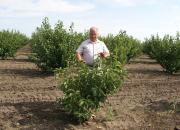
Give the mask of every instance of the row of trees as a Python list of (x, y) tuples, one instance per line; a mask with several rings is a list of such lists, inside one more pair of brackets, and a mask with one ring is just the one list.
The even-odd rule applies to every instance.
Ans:
[(0, 32), (0, 58), (2, 59), (6, 59), (8, 57), (14, 57), (15, 54), (17, 50), (18, 49), (28, 43), (29, 40), (27, 36), (17, 31), (13, 31), (3, 30), (1, 31)]
[[(73, 23), (68, 30), (64, 28), (62, 20), (58, 22), (53, 29), (49, 23), (48, 18), (45, 18), (42, 23), (41, 27), (38, 27), (32, 35), (31, 42), (32, 50), (33, 54), (30, 57), (42, 70), (47, 71), (52, 71), (56, 68), (60, 67), (64, 68), (71, 65), (76, 63), (75, 56), (75, 51), (79, 45), (82, 41), (88, 38), (88, 32), (78, 33), (73, 30)], [(104, 37), (101, 36), (100, 39), (104, 41), (110, 50), (111, 54), (115, 58), (122, 64), (126, 64), (133, 58), (141, 54), (142, 48), (144, 53), (148, 54), (152, 58), (156, 59), (159, 63), (164, 69), (166, 71), (171, 74), (178, 72), (180, 68), (180, 39), (179, 41), (180, 36), (178, 32), (175, 37), (169, 35), (165, 35), (162, 39), (158, 35), (154, 36), (154, 35), (144, 41), (143, 44), (140, 44), (140, 41), (132, 37), (127, 35), (125, 31), (121, 31), (116, 35), (109, 34), (108, 36)], [(23, 34), (17, 31), (2, 30), (0, 33), (0, 58), (5, 59), (8, 57), (13, 57), (18, 49), (28, 43), (29, 39)]]
[(158, 35), (154, 36), (151, 36), (151, 38), (145, 40), (144, 45), (144, 53), (148, 54), (150, 57), (156, 59), (156, 60), (164, 69), (166, 71), (171, 74), (178, 72), (180, 69), (180, 35), (177, 31), (177, 35), (175, 37), (168, 35), (166, 35), (162, 38), (161, 39)]
[[(64, 68), (68, 66), (76, 63), (75, 56), (75, 52), (78, 47), (82, 41), (88, 38), (88, 32), (82, 33), (78, 33), (73, 30), (73, 23), (68, 30), (65, 29), (62, 21), (58, 21), (54, 28), (51, 27), (47, 18), (46, 17), (42, 23), (41, 27), (38, 27), (34, 33), (32, 35), (32, 48), (34, 55), (31, 57), (36, 64), (41, 68), (46, 71), (51, 71), (55, 69), (60, 67)], [(129, 62), (129, 60), (135, 57), (141, 53), (142, 46), (138, 40), (131, 37), (126, 34), (126, 32), (120, 31), (119, 35), (114, 36), (110, 34), (106, 37), (100, 37), (106, 44), (110, 50), (111, 54), (112, 55), (117, 58), (117, 60), (121, 62), (121, 64), (125, 64), (125, 63)]]
[[(75, 63), (75, 51), (79, 45), (82, 41), (88, 38), (88, 32), (80, 33), (75, 32), (73, 29), (73, 24), (70, 26), (68, 30), (65, 29), (62, 21), (58, 21), (54, 28), (51, 28), (48, 18), (45, 18), (42, 23), (41, 27), (38, 27), (34, 33), (32, 34), (31, 41), (32, 50), (33, 54), (29, 57), (43, 70), (48, 71), (52, 71), (56, 68), (62, 67), (63, 68)], [(125, 31), (120, 31), (119, 34), (115, 35), (109, 34), (108, 36), (104, 37), (100, 37), (100, 39), (104, 41), (110, 50), (111, 54), (115, 56), (121, 63), (122, 64), (128, 63), (130, 59), (135, 57), (141, 53), (142, 45), (141, 47), (140, 41), (137, 40), (132, 37), (127, 35)], [(3, 30), (1, 31), (0, 32), (0, 56), (2, 59), (6, 59), (8, 57), (14, 57), (15, 54), (17, 50), (18, 49), (23, 46), (29, 42), (29, 40), (26, 35), (23, 34), (17, 31), (9, 31)]]

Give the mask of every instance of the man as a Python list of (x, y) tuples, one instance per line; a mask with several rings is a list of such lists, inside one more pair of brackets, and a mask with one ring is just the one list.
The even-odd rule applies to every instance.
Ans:
[(110, 56), (110, 55), (109, 51), (104, 42), (100, 41), (99, 39), (98, 41), (98, 29), (95, 27), (91, 27), (89, 33), (89, 39), (86, 40), (82, 42), (78, 49), (76, 51), (76, 57), (79, 62), (83, 62), (90, 66), (94, 66), (93, 65), (95, 61), (98, 57), (99, 55), (101, 58), (105, 58), (109, 56)]

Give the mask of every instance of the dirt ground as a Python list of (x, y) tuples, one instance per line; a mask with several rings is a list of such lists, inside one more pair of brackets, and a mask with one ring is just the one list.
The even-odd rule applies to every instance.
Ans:
[(180, 114), (179, 110), (180, 106), (180, 74), (170, 75), (166, 74), (161, 67), (155, 61), (144, 55), (132, 61), (126, 67), (129, 73), (121, 91), (109, 97), (108, 100), (102, 108), (96, 113), (96, 117), (82, 124), (78, 124), (61, 108), (57, 105), (56, 100), (64, 94), (58, 90), (56, 81), (53, 75), (43, 73), (32, 63), (27, 60), (27, 56), (30, 52), (29, 46), (27, 46), (19, 50), (15, 59), (4, 60), (0, 60), (0, 130), (176, 130), (180, 129)]

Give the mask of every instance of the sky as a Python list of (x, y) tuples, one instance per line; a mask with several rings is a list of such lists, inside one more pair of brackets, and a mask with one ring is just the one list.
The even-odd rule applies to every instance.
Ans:
[(11, 29), (17, 30), (29, 36), (40, 26), (44, 18), (47, 16), (52, 27), (60, 20), (64, 23), (65, 28), (68, 28), (73, 21), (75, 31), (84, 32), (84, 30), (88, 30), (91, 26), (95, 26), (99, 28), (99, 33), (102, 35), (106, 35), (110, 33), (115, 35), (121, 30), (126, 30), (127, 34), (132, 36), (137, 39), (142, 40), (149, 37), (153, 34), (155, 35), (158, 34), (162, 36), (166, 34), (175, 35), (177, 31), (180, 31), (180, 0), (85, 0), (23, 0), (0, 0), (0, 30), (6, 29), (13, 30)]

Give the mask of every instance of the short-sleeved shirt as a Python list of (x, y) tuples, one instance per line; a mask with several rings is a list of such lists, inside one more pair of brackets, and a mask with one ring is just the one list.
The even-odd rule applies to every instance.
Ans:
[(83, 41), (80, 45), (78, 49), (75, 51), (81, 54), (83, 59), (86, 63), (86, 64), (91, 65), (93, 65), (94, 60), (97, 59), (97, 58), (99, 54), (99, 53), (103, 53), (104, 52), (109, 53), (109, 51), (104, 42), (103, 42), (99, 40), (95, 41), (97, 42), (92, 42), (90, 39)]

